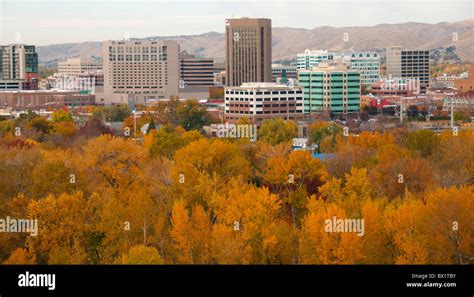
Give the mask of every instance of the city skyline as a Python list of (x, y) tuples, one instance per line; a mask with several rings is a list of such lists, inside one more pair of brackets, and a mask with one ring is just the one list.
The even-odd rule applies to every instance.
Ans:
[[(472, 3), (468, 1), (391, 1), (366, 1), (362, 2), (350, 1), (336, 1), (330, 3), (326, 1), (301, 1), (295, 2), (277, 1), (270, 6), (267, 1), (244, 1), (234, 2), (226, 1), (220, 2), (208, 1), (203, 3), (190, 0), (180, 2), (172, 6), (166, 1), (140, 1), (138, 4), (130, 1), (117, 1), (112, 6), (110, 1), (104, 0), (97, 3), (89, 1), (82, 2), (74, 1), (22, 1), (0, 0), (0, 44), (28, 43), (40, 46), (61, 43), (71, 43), (91, 41), (121, 40), (127, 37), (142, 38), (157, 36), (197, 35), (209, 32), (224, 32), (225, 19), (242, 17), (259, 18), (263, 17), (272, 19), (273, 27), (286, 27), (310, 29), (322, 26), (340, 27), (363, 26), (373, 26), (377, 24), (415, 22), (426, 23), (455, 22), (472, 18)], [(409, 2), (410, 10), (405, 8)], [(325, 8), (323, 12), (319, 8), (323, 6)], [(61, 11), (60, 16), (54, 11)]]

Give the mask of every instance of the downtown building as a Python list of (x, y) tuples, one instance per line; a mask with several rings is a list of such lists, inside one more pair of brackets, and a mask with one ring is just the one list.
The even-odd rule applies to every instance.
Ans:
[(89, 73), (102, 73), (102, 63), (95, 61), (91, 59), (75, 58), (69, 58), (65, 61), (58, 63), (58, 74), (62, 75), (73, 76)]
[(358, 70), (360, 74), (361, 85), (369, 86), (376, 82), (380, 79), (380, 57), (378, 53), (373, 51), (362, 51), (360, 52), (351, 52), (335, 53), (333, 54), (335, 61), (339, 56), (342, 60), (342, 62), (349, 66), (351, 69)]
[(36, 90), (38, 83), (38, 55), (33, 45), (13, 44), (15, 45), (8, 45), (4, 46), (0, 45), (0, 91), (5, 90)]
[(66, 91), (80, 91), (84, 93), (87, 92), (93, 94), (96, 90), (103, 93), (104, 76), (102, 71), (103, 67), (101, 62), (97, 62), (91, 59), (77, 58), (69, 58), (65, 61), (58, 63), (58, 72), (52, 76), (48, 77), (45, 83), (45, 89), (56, 89)]
[(226, 86), (238, 86), (248, 82), (272, 82), (271, 58), (272, 54), (271, 43), (271, 19), (261, 19), (241, 18), (239, 19), (227, 19), (225, 29), (226, 71), (226, 78), (225, 80)]
[(96, 105), (95, 95), (73, 91), (49, 90), (19, 90), (17, 91), (4, 91), (0, 92), (0, 108), (22, 111), (27, 110), (55, 110), (67, 108), (77, 110), (87, 110), (88, 107)]
[(421, 92), (426, 92), (426, 88), (428, 88), (430, 84), (430, 52), (426, 50), (407, 50), (399, 46), (391, 46), (386, 51), (386, 76), (390, 79), (396, 79), (401, 78), (403, 79), (418, 80), (421, 87)]
[(242, 118), (246, 117), (254, 123), (260, 125), (263, 120), (274, 118), (282, 118), (288, 120), (297, 120), (303, 118), (303, 87), (281, 85), (274, 83), (245, 83), (237, 87), (225, 87), (225, 98), (224, 117), (225, 121), (232, 123), (236, 123)]
[(179, 44), (175, 41), (161, 40), (159, 41), (107, 41), (103, 42), (103, 54), (104, 92), (100, 95), (102, 103), (124, 103), (132, 105), (136, 103), (145, 103), (149, 99), (163, 99), (178, 95), (179, 80), (180, 72), (180, 49)]
[(298, 73), (298, 84), (304, 88), (304, 113), (315, 114), (323, 113), (330, 114), (346, 114), (359, 112), (360, 108), (360, 75), (359, 71), (350, 68), (345, 64), (331, 64), (328, 62), (322, 62), (317, 66), (310, 70), (300, 70)]
[(314, 66), (318, 66), (320, 62), (329, 60), (333, 60), (333, 55), (326, 50), (311, 50), (307, 49), (304, 53), (297, 54), (297, 69), (300, 70), (311, 70)]
[(209, 98), (209, 88), (214, 87), (214, 60), (211, 58), (198, 58), (194, 55), (191, 55), (184, 51), (180, 55), (180, 69), (179, 92), (180, 98), (184, 98), (205, 99)]
[(330, 62), (343, 63), (351, 68), (359, 71), (361, 79), (361, 84), (369, 86), (380, 79), (380, 57), (378, 53), (373, 51), (363, 51), (357, 52), (353, 51), (337, 52), (329, 52), (325, 50), (306, 50), (305, 53), (297, 54), (297, 66), (298, 70), (310, 70), (314, 67), (319, 65), (320, 62)]

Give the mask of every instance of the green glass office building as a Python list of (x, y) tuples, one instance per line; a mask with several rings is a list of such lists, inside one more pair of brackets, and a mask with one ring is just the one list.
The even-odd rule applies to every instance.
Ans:
[(356, 70), (350, 69), (344, 65), (330, 65), (327, 63), (320, 63), (319, 67), (315, 67), (311, 70), (302, 70), (298, 71), (298, 84), (304, 88), (304, 113), (319, 113), (328, 112), (332, 114), (343, 114), (359, 112), (360, 102), (360, 73)]

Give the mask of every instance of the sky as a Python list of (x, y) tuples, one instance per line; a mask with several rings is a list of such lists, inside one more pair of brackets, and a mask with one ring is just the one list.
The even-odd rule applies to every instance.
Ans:
[(0, 0), (0, 44), (21, 43), (40, 45), (74, 42), (114, 40), (120, 40), (127, 37), (138, 38), (154, 36), (193, 35), (211, 31), (224, 32), (226, 18), (251, 17), (261, 17), (272, 18), (272, 27), (289, 27), (310, 29), (321, 26), (345, 27), (350, 26), (371, 26), (383, 23), (421, 22), (426, 23), (453, 22), (473, 18), (474, 9), (472, 0), (305, 0), (281, 0), (205, 1), (187, 0), (183, 1), (155, 0), (101, 0), (97, 1), (87, 0)]

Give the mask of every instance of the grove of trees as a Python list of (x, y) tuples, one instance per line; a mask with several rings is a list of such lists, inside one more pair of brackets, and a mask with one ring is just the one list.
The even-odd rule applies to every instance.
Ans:
[[(366, 132), (344, 136), (340, 126), (317, 122), (309, 128), (310, 141), (317, 144), (323, 153), (333, 153), (333, 158), (321, 161), (306, 151), (291, 151), (291, 140), (297, 133), (295, 122), (278, 120), (265, 122), (259, 130), (258, 140), (207, 138), (196, 129), (211, 120), (197, 105), (176, 105), (173, 114), (159, 114), (161, 129), (151, 129), (142, 142), (112, 133), (101, 123), (101, 117), (112, 117), (127, 121), (127, 111), (99, 111), (83, 128), (76, 128), (68, 112), (56, 112), (50, 122), (31, 113), (18, 120), (0, 120), (0, 217), (38, 219), (38, 235), (0, 232), (0, 262), (6, 264), (80, 264), (400, 264), (443, 264), (466, 263), (474, 256), (474, 135), (473, 131), (443, 132), (393, 130), (383, 134)], [(365, 234), (325, 232), (324, 221), (333, 217), (365, 220)], [(165, 123), (167, 118), (174, 118), (173, 122)], [(16, 127), (23, 128), (18, 136)]]

